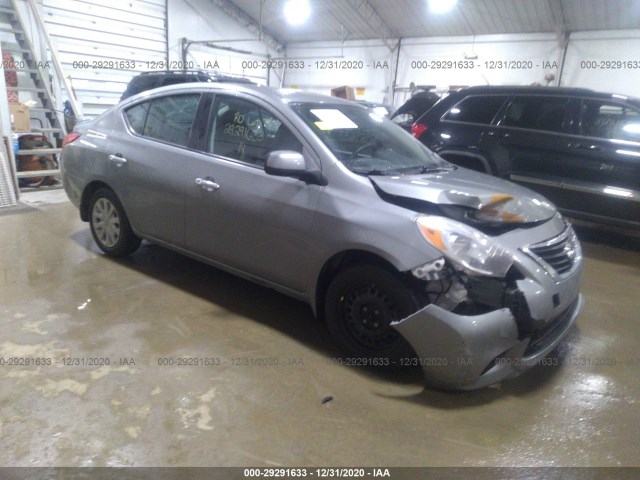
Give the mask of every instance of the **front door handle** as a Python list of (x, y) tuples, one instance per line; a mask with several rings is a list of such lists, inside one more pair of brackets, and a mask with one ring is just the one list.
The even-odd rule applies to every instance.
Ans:
[(114, 162), (119, 167), (121, 167), (127, 163), (127, 159), (121, 156), (123, 155), (119, 154), (114, 155), (112, 154), (108, 156), (109, 160)]
[(211, 192), (219, 189), (220, 185), (211, 179), (207, 178), (201, 178), (199, 177), (195, 179), (195, 183), (200, 186), (205, 190)]
[(507, 132), (499, 133), (495, 131), (489, 131), (487, 134), (498, 139), (510, 138), (511, 134)]

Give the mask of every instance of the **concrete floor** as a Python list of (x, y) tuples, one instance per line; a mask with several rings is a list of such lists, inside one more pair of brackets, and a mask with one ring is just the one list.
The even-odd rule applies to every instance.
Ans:
[[(59, 191), (48, 196), (29, 195), (29, 207), (0, 211), (0, 357), (6, 363), (0, 367), (0, 466), (203, 466), (207, 465), (438, 466), (639, 466), (640, 366), (638, 315), (640, 284), (640, 240), (581, 228), (580, 232), (587, 258), (583, 289), (587, 304), (576, 328), (557, 353), (560, 366), (539, 366), (518, 379), (476, 392), (453, 394), (423, 388), (419, 368), (392, 373), (337, 365), (330, 360), (337, 355), (323, 323), (314, 319), (308, 306), (147, 243), (128, 261), (115, 261), (99, 253), (88, 229)], [(196, 366), (158, 365), (180, 357), (220, 359), (220, 365)], [(52, 365), (13, 366), (6, 364), (14, 357), (51, 359)], [(266, 359), (279, 365), (245, 365), (246, 359)], [(111, 365), (89, 364), (107, 357)], [(66, 365), (68, 357), (84, 364)]]

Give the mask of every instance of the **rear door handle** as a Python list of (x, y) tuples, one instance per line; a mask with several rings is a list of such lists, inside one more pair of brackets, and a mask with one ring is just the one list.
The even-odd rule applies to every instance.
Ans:
[(108, 156), (109, 160), (114, 162), (119, 167), (121, 167), (127, 163), (127, 159), (121, 156), (123, 155), (119, 154), (114, 155), (112, 154)]
[(614, 170), (614, 165), (602, 162), (599, 169), (601, 170), (610, 172)]
[(200, 186), (205, 190), (211, 192), (219, 189), (220, 185), (211, 179), (207, 177), (208, 178), (201, 178), (199, 177), (195, 179), (195, 183)]
[(598, 146), (593, 144), (584, 144), (578, 143), (574, 145), (573, 144), (573, 148), (577, 149), (593, 151), (599, 151), (602, 149)]

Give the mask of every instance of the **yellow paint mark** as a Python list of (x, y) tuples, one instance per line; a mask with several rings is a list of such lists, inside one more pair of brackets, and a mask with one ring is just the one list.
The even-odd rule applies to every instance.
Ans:
[(213, 387), (210, 389), (204, 394), (199, 397), (202, 402), (207, 403), (211, 402), (215, 397), (216, 395), (216, 389), (217, 388)]
[(95, 380), (99, 379), (111, 373), (116, 372), (126, 372), (131, 374), (136, 373), (136, 370), (128, 366), (123, 366), (115, 367), (108, 365), (104, 365), (96, 369), (89, 372), (92, 379)]
[(138, 407), (131, 407), (127, 408), (127, 411), (131, 413), (137, 417), (139, 419), (144, 420), (149, 414), (151, 410), (151, 405), (149, 404), (145, 404), (145, 405)]
[(34, 387), (45, 397), (55, 397), (66, 391), (76, 395), (81, 396), (85, 394), (88, 388), (87, 384), (81, 383), (71, 379), (64, 379), (59, 381), (55, 381), (48, 379), (46, 379), (45, 383)]
[(130, 426), (125, 428), (125, 432), (133, 439), (139, 438), (138, 437), (139, 433), (141, 429), (141, 427), (137, 426)]

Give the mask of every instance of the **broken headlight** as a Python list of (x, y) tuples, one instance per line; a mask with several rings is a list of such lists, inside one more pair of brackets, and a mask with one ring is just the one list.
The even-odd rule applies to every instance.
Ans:
[(504, 277), (513, 263), (513, 254), (495, 243), (492, 238), (473, 228), (460, 222), (439, 216), (421, 215), (416, 220), (419, 229), (423, 237), (432, 245), (441, 251), (453, 265), (472, 274), (478, 274), (497, 277)]

